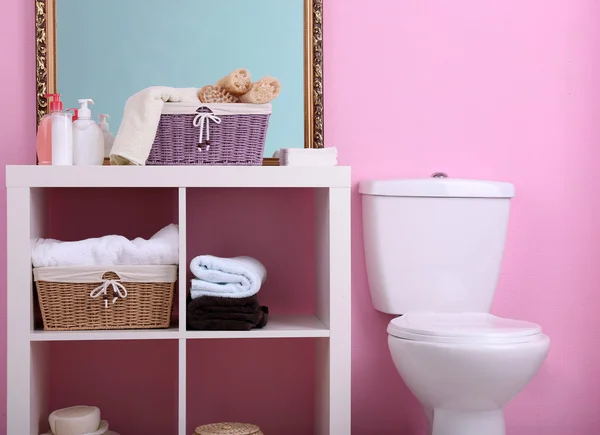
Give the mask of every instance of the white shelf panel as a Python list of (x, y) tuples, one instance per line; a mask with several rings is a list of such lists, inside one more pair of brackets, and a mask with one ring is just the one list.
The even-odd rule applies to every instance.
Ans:
[(30, 341), (103, 341), (126, 340), (155, 340), (184, 338), (189, 339), (228, 339), (251, 338), (290, 338), (313, 337), (330, 337), (330, 332), (326, 325), (313, 315), (270, 315), (267, 325), (261, 329), (254, 329), (250, 331), (188, 331), (180, 332), (176, 326), (169, 329), (143, 330), (110, 330), (88, 331), (34, 331), (30, 333)]
[[(350, 251), (351, 186), (350, 167), (72, 167), (8, 166), (6, 170), (7, 194), (7, 398), (6, 425), (8, 434), (40, 434), (39, 423), (47, 419), (50, 404), (48, 363), (51, 349), (46, 344), (29, 345), (57, 341), (178, 340), (178, 435), (186, 434), (187, 387), (187, 341), (207, 339), (278, 338), (325, 338), (316, 341), (314, 382), (315, 398), (314, 435), (350, 434), (351, 334), (351, 256)], [(179, 327), (158, 330), (74, 331), (32, 331), (35, 317), (31, 273), (30, 239), (46, 235), (49, 205), (45, 189), (53, 187), (92, 188), (112, 187), (139, 188), (161, 187), (179, 190), (180, 238), (180, 263), (187, 261), (185, 253), (186, 227), (186, 188), (315, 188), (314, 225), (315, 236), (314, 253), (315, 294), (314, 315), (291, 315), (271, 314), (266, 328), (247, 331), (186, 331), (185, 326), (185, 290), (181, 293)], [(248, 195), (256, 191), (249, 189)]]
[(236, 187), (292, 187), (320, 188), (351, 187), (350, 167), (339, 166), (329, 167), (314, 167), (258, 166), (254, 167), (232, 166), (70, 166), (58, 166), (15, 165), (6, 167), (6, 187), (211, 187), (215, 188)]
[(178, 327), (173, 327), (168, 329), (136, 330), (110, 330), (88, 331), (34, 331), (30, 333), (30, 341), (102, 341), (125, 340), (149, 340), (176, 339), (180, 338), (180, 333)]
[(231, 339), (254, 338), (291, 338), (314, 337), (330, 337), (330, 332), (326, 325), (319, 320), (316, 316), (310, 315), (269, 315), (269, 320), (266, 326), (261, 329), (255, 329), (248, 331), (187, 331), (184, 336), (188, 339)]

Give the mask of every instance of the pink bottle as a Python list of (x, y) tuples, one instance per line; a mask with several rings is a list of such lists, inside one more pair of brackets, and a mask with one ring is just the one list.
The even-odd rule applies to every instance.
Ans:
[(52, 124), (50, 116), (53, 112), (62, 112), (63, 104), (60, 100), (60, 94), (45, 94), (45, 98), (52, 99), (49, 103), (49, 113), (43, 116), (39, 125), (36, 140), (36, 150), (39, 165), (52, 165), (52, 137), (51, 124)]

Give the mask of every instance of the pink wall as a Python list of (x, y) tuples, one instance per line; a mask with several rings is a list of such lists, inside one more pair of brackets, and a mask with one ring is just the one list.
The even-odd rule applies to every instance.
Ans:
[[(0, 9), (0, 58), (3, 59), (0, 69), (0, 83), (2, 83), (2, 101), (0, 105), (0, 146), (2, 150), (0, 157), (0, 202), (3, 211), (0, 215), (0, 260), (0, 292), (4, 295), (6, 291), (6, 209), (4, 205), (6, 200), (5, 177), (5, 164), (35, 164), (35, 129), (35, 73), (34, 22), (34, 2), (10, 0), (2, 2)], [(6, 335), (3, 331), (0, 337), (0, 435), (6, 435)], [(0, 299), (0, 329), (6, 331), (6, 299), (3, 295)]]
[[(595, 0), (566, 1), (550, 0), (483, 2), (472, 0), (456, 2), (325, 0), (326, 26), (326, 143), (339, 147), (342, 164), (352, 165), (355, 181), (371, 177), (426, 176), (440, 169), (455, 177), (474, 177), (509, 180), (517, 185), (505, 262), (494, 313), (539, 322), (553, 339), (551, 353), (539, 375), (506, 410), (510, 435), (563, 434), (595, 435), (600, 432), (600, 355), (596, 331), (600, 326), (595, 285), (600, 279), (600, 208), (594, 191), (600, 169), (600, 152), (597, 147), (600, 87), (598, 76), (600, 39), (597, 23), (600, 6)], [(363, 262), (359, 197), (355, 196), (353, 229), (353, 433), (360, 435), (399, 433), (421, 435), (425, 434), (419, 408), (393, 369), (386, 345), (385, 325), (390, 318), (374, 311), (370, 305)], [(0, 56), (11, 63), (0, 70), (4, 102), (0, 108), (0, 142), (3, 148), (0, 165), (33, 162), (34, 89), (33, 3), (13, 0), (3, 2), (0, 18)], [(0, 336), (0, 372), (5, 370), (5, 336)], [(0, 236), (5, 242), (5, 214), (0, 215)], [(0, 297), (0, 320), (5, 321), (5, 299)], [(0, 267), (5, 271), (5, 251), (0, 249)], [(4, 380), (0, 406), (4, 410)]]
[[(509, 435), (557, 435), (567, 433), (594, 435), (600, 433), (600, 357), (598, 333), (600, 326), (598, 284), (600, 277), (600, 179), (600, 79), (598, 73), (600, 65), (600, 3), (594, 0), (567, 1), (563, 0), (448, 1), (388, 0), (370, 1), (325, 1), (327, 51), (326, 55), (327, 143), (340, 148), (342, 164), (352, 165), (354, 181), (372, 177), (423, 177), (441, 169), (454, 177), (476, 177), (513, 181), (517, 189), (503, 271), (493, 311), (498, 314), (540, 323), (553, 340), (550, 355), (537, 378), (507, 408)], [(355, 194), (353, 232), (353, 434), (423, 434), (421, 415), (395, 372), (386, 349), (385, 328), (389, 318), (371, 310), (363, 261), (359, 199)]]

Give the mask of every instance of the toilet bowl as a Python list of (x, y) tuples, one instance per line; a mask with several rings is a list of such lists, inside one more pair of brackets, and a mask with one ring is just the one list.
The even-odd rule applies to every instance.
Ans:
[(479, 180), (452, 179), (442, 172), (427, 179), (361, 181), (358, 190), (362, 194), (363, 232), (367, 273), (372, 304), (376, 310), (399, 316), (391, 321), (387, 328), (390, 353), (398, 372), (407, 386), (423, 406), (430, 425), (430, 435), (505, 435), (503, 407), (523, 389), (538, 372), (548, 353), (550, 341), (538, 324), (497, 317), (489, 313), (492, 304), (501, 267), (514, 187), (511, 183)]
[(409, 389), (423, 406), (431, 428), (431, 435), (505, 435), (503, 407), (525, 387), (538, 371), (545, 359), (549, 349), (550, 340), (536, 324), (499, 318), (490, 314), (480, 313), (437, 314), (433, 313), (410, 313), (391, 321), (388, 327), (388, 344), (395, 367)]

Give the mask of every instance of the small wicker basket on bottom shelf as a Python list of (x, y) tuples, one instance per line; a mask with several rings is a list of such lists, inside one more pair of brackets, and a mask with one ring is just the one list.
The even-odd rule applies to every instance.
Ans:
[(194, 435), (264, 435), (258, 426), (252, 424), (229, 422), (222, 423), (208, 424), (196, 428)]
[(42, 267), (33, 269), (35, 283), (45, 330), (61, 331), (90, 330), (138, 329), (157, 329), (169, 327), (174, 296), (175, 283), (177, 279), (177, 266), (166, 265), (162, 266), (57, 267)]

